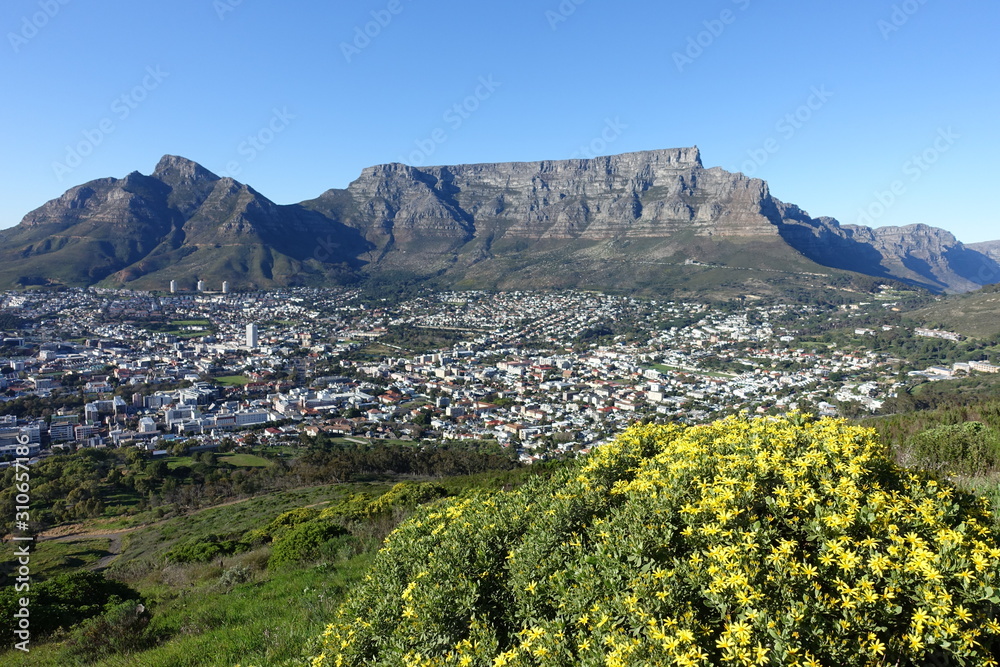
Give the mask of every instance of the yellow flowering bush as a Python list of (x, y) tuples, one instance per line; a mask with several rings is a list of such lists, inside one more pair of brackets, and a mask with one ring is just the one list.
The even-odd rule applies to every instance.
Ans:
[(388, 538), (370, 573), (327, 628), (314, 667), (354, 665), (475, 666), (530, 665), (773, 665), (804, 666), (948, 665), (995, 666), (1000, 649), (1000, 544), (987, 528), (991, 522), (988, 503), (923, 474), (913, 474), (889, 462), (873, 432), (841, 421), (794, 416), (784, 419), (731, 418), (705, 426), (638, 426), (550, 480), (537, 480), (517, 490), (478, 498), (448, 499), (422, 508)]

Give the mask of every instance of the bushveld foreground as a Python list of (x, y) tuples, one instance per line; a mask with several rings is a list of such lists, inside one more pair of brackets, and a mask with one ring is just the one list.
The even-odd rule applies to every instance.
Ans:
[(702, 426), (636, 426), (579, 464), (510, 492), (442, 501), (423, 507), (389, 537), (370, 571), (324, 633), (324, 647), (312, 665), (656, 665), (971, 665), (990, 667), (1000, 651), (1000, 545), (991, 531), (990, 502), (891, 463), (872, 430), (829, 419), (813, 421), (795, 413), (783, 419), (732, 418)]

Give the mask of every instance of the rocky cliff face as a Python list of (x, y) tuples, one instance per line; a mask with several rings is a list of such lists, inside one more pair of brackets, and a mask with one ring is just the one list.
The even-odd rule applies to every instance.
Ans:
[(748, 270), (815, 274), (833, 268), (904, 280), (940, 291), (963, 291), (1000, 279), (1000, 266), (989, 256), (963, 245), (947, 232), (920, 225), (875, 230), (841, 225), (831, 218), (813, 218), (797, 207), (772, 198), (764, 181), (703, 166), (698, 148), (681, 148), (575, 160), (423, 167), (389, 164), (367, 168), (348, 188), (331, 190), (301, 205), (277, 206), (245, 184), (219, 177), (185, 158), (165, 156), (150, 176), (133, 173), (122, 179), (103, 179), (80, 186), (31, 213), (0, 243), (0, 280), (8, 283), (129, 284), (141, 287), (161, 286), (169, 279), (203, 279), (261, 286), (321, 282), (389, 270), (499, 286), (595, 286), (663, 285), (657, 276), (689, 261)]
[[(370, 234), (392, 233), (397, 244), (426, 244), (429, 239), (440, 238), (442, 251), (482, 234), (530, 239), (583, 239), (600, 241), (621, 237), (662, 237), (683, 231), (698, 235), (777, 236), (777, 231), (763, 210), (768, 194), (765, 182), (715, 169), (704, 170), (697, 147), (627, 154), (593, 159), (417, 168), (396, 164), (368, 168), (346, 191), (330, 191), (309, 204), (349, 220)], [(352, 208), (361, 214), (352, 217)]]
[(1000, 240), (996, 241), (993, 241), (969, 244), (966, 244), (966, 247), (990, 257), (995, 260), (1000, 261)]
[(901, 227), (888, 226), (875, 229), (855, 226), (844, 226), (850, 236), (861, 244), (874, 248), (882, 257), (881, 264), (893, 275), (916, 281), (932, 281), (940, 291), (963, 292), (973, 290), (984, 284), (1000, 280), (1000, 273), (993, 259), (961, 243), (949, 231), (920, 224)]

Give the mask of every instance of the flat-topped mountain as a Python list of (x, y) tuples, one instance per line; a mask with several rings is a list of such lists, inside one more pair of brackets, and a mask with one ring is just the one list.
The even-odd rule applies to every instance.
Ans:
[(172, 278), (188, 287), (199, 279), (241, 287), (336, 283), (382, 273), (428, 277), (463, 286), (510, 288), (580, 287), (652, 290), (723, 282), (750, 287), (771, 282), (779, 275), (833, 275), (845, 270), (904, 281), (938, 291), (963, 292), (1000, 279), (998, 260), (957, 241), (949, 232), (921, 225), (873, 230), (816, 218), (771, 196), (766, 182), (716, 168), (704, 168), (698, 148), (679, 148), (587, 159), (427, 167), (388, 164), (368, 168), (345, 189), (334, 189), (301, 204), (280, 207), (246, 185), (219, 176), (184, 158), (165, 156), (149, 177), (134, 172), (123, 179), (100, 179), (74, 188), (29, 214), (0, 240), (0, 283), (8, 286), (40, 284), (111, 285), (163, 289)]

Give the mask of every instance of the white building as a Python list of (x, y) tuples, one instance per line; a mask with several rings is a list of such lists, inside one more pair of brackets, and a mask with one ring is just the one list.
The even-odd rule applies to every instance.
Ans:
[(239, 412), (235, 413), (236, 423), (237, 427), (241, 427), (266, 423), (271, 420), (268, 411), (248, 411), (246, 412)]
[(970, 361), (969, 364), (970, 369), (976, 371), (986, 373), (994, 373), (992, 374), (1000, 373), (1000, 367), (986, 362), (978, 361)]
[(246, 344), (248, 348), (254, 348), (258, 347), (258, 329), (256, 324), (252, 323), (247, 325), (246, 330)]

